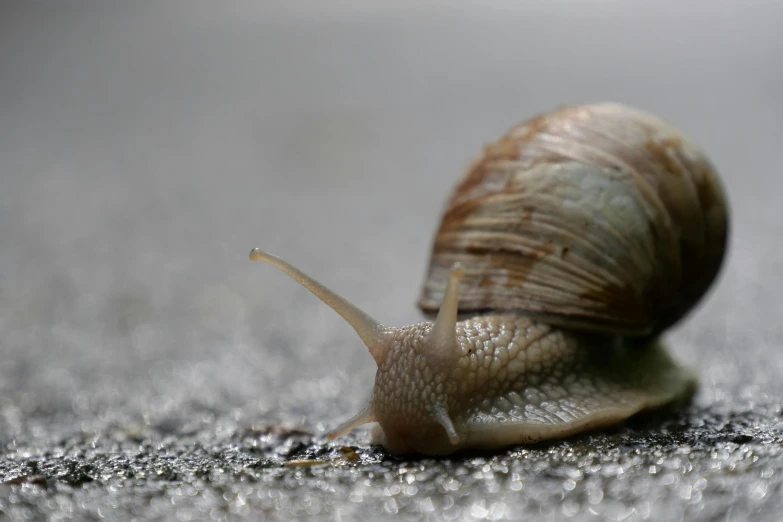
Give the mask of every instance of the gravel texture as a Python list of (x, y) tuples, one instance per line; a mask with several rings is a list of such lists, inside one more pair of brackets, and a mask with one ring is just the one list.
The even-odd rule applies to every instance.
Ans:
[[(780, 164), (783, 76), (782, 4), (713, 1), (636, 3), (606, 2), (464, 2), (404, 1), (371, 7), (358, 1), (177, 2), (5, 2), (0, 9), (0, 428), (0, 519), (212, 520), (371, 520), (778, 520), (783, 508), (783, 330), (780, 273), (783, 268)], [(426, 264), (431, 236), (450, 186), (481, 146), (521, 119), (563, 103), (608, 99), (643, 107), (673, 122), (706, 149), (722, 174), (733, 212), (731, 252), (719, 283), (697, 311), (668, 335), (674, 356), (700, 374), (700, 392), (685, 408), (632, 420), (624, 426), (554, 443), (441, 459), (397, 459), (367, 444), (367, 429), (327, 444), (322, 435), (359, 409), (371, 389), (375, 364), (354, 333), (333, 312), (271, 267), (247, 261), (254, 245), (282, 255), (390, 325), (421, 320), (414, 306)]]

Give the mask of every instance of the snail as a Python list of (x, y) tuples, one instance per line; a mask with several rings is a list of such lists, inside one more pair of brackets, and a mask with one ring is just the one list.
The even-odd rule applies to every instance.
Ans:
[(375, 423), (371, 440), (393, 454), (447, 455), (466, 449), (490, 450), (568, 436), (616, 424), (638, 413), (675, 404), (690, 397), (696, 389), (696, 376), (670, 356), (660, 336), (694, 309), (716, 280), (724, 261), (728, 235), (728, 206), (716, 170), (700, 149), (673, 126), (644, 111), (614, 102), (563, 106), (517, 125), (496, 141), (486, 145), (453, 190), (434, 239), (428, 269), (418, 305), (430, 322), (389, 328), (282, 259), (255, 248), (249, 258), (275, 265), (331, 307), (353, 327), (378, 365), (373, 390), (366, 408), (326, 435), (330, 441), (366, 423)]

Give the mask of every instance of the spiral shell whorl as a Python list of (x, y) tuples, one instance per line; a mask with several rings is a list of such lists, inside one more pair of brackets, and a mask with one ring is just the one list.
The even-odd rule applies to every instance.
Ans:
[(726, 202), (716, 172), (701, 150), (672, 126), (643, 111), (612, 103), (560, 107), (513, 128), (503, 137), (487, 146), (451, 194), (434, 242), (428, 275), (418, 304), (429, 314), (439, 308), (451, 264), (458, 260), (466, 269), (460, 292), (460, 313), (474, 314), (486, 311), (518, 311), (551, 323), (583, 329), (641, 335), (656, 334), (684, 317), (705, 294), (720, 270), (724, 257), (728, 228)]

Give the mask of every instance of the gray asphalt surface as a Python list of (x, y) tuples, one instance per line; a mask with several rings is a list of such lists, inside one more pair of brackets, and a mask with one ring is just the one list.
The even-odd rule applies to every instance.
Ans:
[[(12, 519), (213, 520), (367, 520), (372, 518), (401, 520), (779, 520), (783, 504), (783, 364), (781, 162), (783, 107), (783, 5), (773, 2), (510, 2), (402, 2), (374, 7), (357, 2), (178, 2), (5, 2), (0, 9), (0, 373), (0, 514)], [(631, 420), (626, 426), (557, 443), (444, 459), (395, 459), (368, 445), (366, 429), (329, 444), (322, 434), (358, 410), (371, 390), (375, 364), (352, 331), (334, 313), (273, 268), (247, 261), (248, 250), (259, 245), (292, 261), (389, 325), (420, 321), (414, 304), (427, 262), (430, 239), (449, 188), (481, 146), (528, 116), (567, 102), (614, 100), (648, 109), (680, 127), (705, 148), (721, 172), (733, 210), (731, 252), (718, 285), (696, 312), (668, 335), (674, 356), (699, 372), (702, 386), (692, 405), (670, 415)]]

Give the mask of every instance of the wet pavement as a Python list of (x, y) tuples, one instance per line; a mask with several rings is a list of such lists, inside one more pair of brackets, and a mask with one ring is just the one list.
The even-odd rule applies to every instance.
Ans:
[[(740, 11), (723, 2), (691, 2), (672, 17), (673, 2), (633, 8), (618, 4), (600, 13), (586, 4), (532, 2), (524, 9), (494, 0), (480, 6), (406, 2), (370, 9), (345, 1), (333, 5), (238, 2), (219, 8), (211, 2), (34, 4), (3, 6), (0, 20), (0, 398), (0, 513), (13, 520), (70, 518), (76, 520), (369, 520), (778, 520), (783, 509), (783, 330), (780, 273), (782, 269), (779, 160), (783, 102), (782, 45), (775, 23), (783, 9), (771, 4)], [(623, 426), (558, 442), (439, 459), (397, 458), (367, 444), (367, 429), (328, 443), (322, 435), (359, 409), (372, 387), (374, 362), (350, 328), (334, 313), (273, 268), (246, 259), (255, 245), (284, 256), (388, 325), (420, 321), (415, 305), (432, 235), (449, 187), (481, 146), (523, 118), (566, 102), (605, 99), (641, 106), (675, 123), (705, 148), (722, 174), (733, 212), (731, 251), (719, 283), (695, 313), (667, 335), (673, 356), (700, 374), (700, 388), (692, 403), (673, 412), (633, 419)]]

